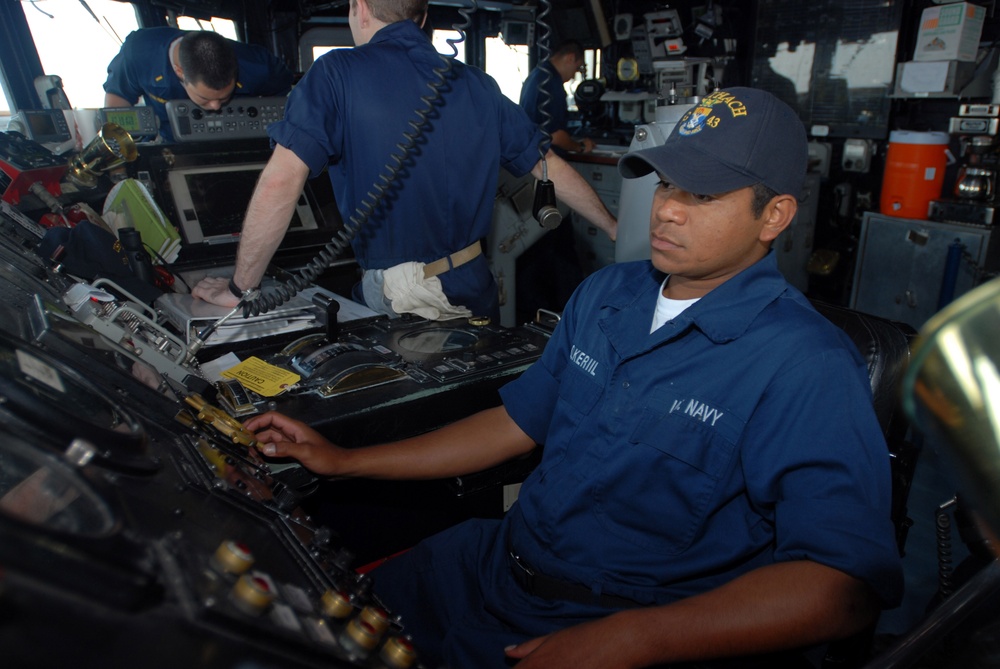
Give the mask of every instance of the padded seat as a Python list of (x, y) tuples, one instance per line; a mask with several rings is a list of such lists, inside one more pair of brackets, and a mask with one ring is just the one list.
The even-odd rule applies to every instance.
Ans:
[[(908, 422), (901, 405), (901, 383), (910, 358), (911, 345), (917, 334), (916, 330), (908, 325), (843, 307), (813, 300), (813, 306), (824, 316), (847, 333), (857, 347), (867, 364), (876, 414), (883, 431), (889, 451), (892, 480), (892, 504), (891, 515), (896, 531), (897, 544), (902, 557), (908, 531), (913, 521), (907, 516), (907, 503), (917, 461), (918, 449), (908, 436)], [(870, 657), (875, 625), (856, 635), (830, 644), (823, 662), (823, 669), (847, 669), (863, 666)]]
[(839, 306), (813, 300), (814, 307), (829, 320), (843, 330), (853, 341), (867, 363), (875, 410), (889, 448), (893, 480), (892, 489), (892, 518), (897, 530), (897, 542), (902, 556), (908, 529), (912, 523), (907, 517), (907, 501), (915, 469), (918, 449), (908, 439), (909, 424), (901, 405), (901, 383), (910, 358), (911, 345), (917, 334), (916, 330), (909, 325)]

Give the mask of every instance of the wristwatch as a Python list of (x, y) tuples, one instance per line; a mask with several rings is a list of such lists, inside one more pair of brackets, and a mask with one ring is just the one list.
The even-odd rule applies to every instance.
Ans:
[(252, 288), (244, 290), (240, 289), (232, 278), (228, 282), (228, 287), (231, 293), (235, 296), (241, 299), (247, 298), (249, 296), (257, 290), (256, 288)]

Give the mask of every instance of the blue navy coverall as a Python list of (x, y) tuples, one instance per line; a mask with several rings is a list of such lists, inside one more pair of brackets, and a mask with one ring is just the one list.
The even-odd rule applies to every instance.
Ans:
[(573, 296), (541, 359), (501, 391), (505, 409), (523, 431), (544, 446), (543, 460), (523, 484), (518, 501), (502, 521), (472, 520), (432, 537), (374, 571), (375, 590), (402, 619), (431, 665), (440, 660), (453, 669), (505, 666), (503, 647), (610, 613), (605, 606), (539, 598), (522, 590), (508, 554), (511, 549), (538, 573), (645, 605), (664, 604), (715, 588), (761, 566), (804, 558), (845, 572), (871, 585), (885, 607), (899, 605), (903, 577), (890, 516), (889, 454), (873, 410), (865, 365), (850, 339), (818, 313), (779, 273), (773, 252), (650, 334), (651, 321), (663, 277), (648, 261), (612, 265), (590, 276)]

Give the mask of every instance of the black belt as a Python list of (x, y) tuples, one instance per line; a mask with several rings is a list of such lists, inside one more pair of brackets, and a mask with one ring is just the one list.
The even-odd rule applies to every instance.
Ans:
[(546, 599), (570, 601), (583, 604), (595, 604), (608, 608), (634, 608), (642, 604), (625, 597), (608, 594), (596, 594), (589, 588), (581, 584), (563, 581), (540, 573), (525, 563), (512, 548), (508, 547), (508, 553), (512, 575), (526, 593)]

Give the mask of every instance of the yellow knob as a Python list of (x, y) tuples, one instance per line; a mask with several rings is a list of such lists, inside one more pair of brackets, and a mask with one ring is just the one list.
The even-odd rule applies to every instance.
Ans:
[(212, 565), (222, 572), (237, 575), (245, 573), (254, 564), (254, 558), (248, 547), (242, 543), (230, 540), (226, 540), (218, 547), (213, 556)]
[(268, 581), (259, 575), (249, 574), (244, 574), (238, 580), (231, 593), (231, 600), (244, 612), (254, 615), (262, 613), (272, 602), (274, 594)]
[(379, 608), (370, 606), (366, 606), (362, 611), (359, 616), (361, 620), (367, 623), (380, 635), (389, 627), (389, 620), (385, 611)]
[(389, 639), (383, 647), (379, 655), (387, 668), (391, 669), (406, 669), (412, 665), (416, 659), (416, 653), (412, 644), (409, 639), (397, 636)]
[(368, 623), (358, 618), (353, 618), (347, 625), (345, 629), (346, 635), (358, 646), (365, 651), (370, 650), (376, 646), (380, 638), (380, 634)]
[(324, 614), (331, 618), (340, 620), (348, 617), (353, 612), (353, 606), (346, 595), (338, 591), (331, 590), (327, 590), (321, 598), (321, 607)]

